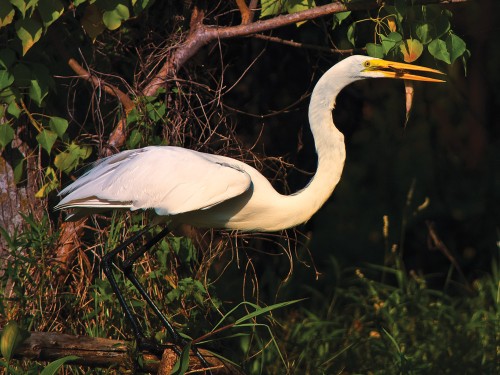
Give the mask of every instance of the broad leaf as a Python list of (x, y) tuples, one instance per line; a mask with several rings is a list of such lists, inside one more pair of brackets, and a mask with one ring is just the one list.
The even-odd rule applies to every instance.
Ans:
[(29, 337), (29, 332), (22, 328), (14, 321), (10, 321), (3, 327), (2, 334), (0, 341), (0, 349), (2, 356), (8, 360), (9, 362), (19, 345)]
[(451, 32), (446, 40), (446, 43), (447, 49), (450, 54), (450, 59), (452, 64), (458, 57), (459, 57), (463, 55), (466, 50), (466, 45), (464, 41), (459, 37), (452, 33)]
[(130, 17), (129, 10), (127, 6), (123, 4), (117, 4), (115, 8), (111, 10), (108, 10), (103, 13), (102, 19), (105, 26), (110, 30), (115, 30), (120, 27), (122, 22), (126, 20)]
[(105, 28), (102, 17), (102, 13), (100, 9), (94, 4), (86, 7), (81, 23), (82, 27), (91, 39), (95, 39), (99, 35), (105, 30)]
[(404, 61), (408, 63), (412, 63), (413, 62), (419, 58), (423, 51), (423, 46), (421, 42), (416, 39), (407, 39), (405, 42), (400, 45), (400, 48), (404, 58)]
[(386, 55), (398, 45), (401, 43), (402, 39), (402, 35), (396, 32), (392, 32), (386, 36), (384, 35), (381, 36), (381, 42), (383, 49), (385, 55)]
[(39, 0), (38, 5), (38, 10), (42, 19), (43, 24), (47, 28), (54, 22), (62, 15), (64, 11), (64, 7), (62, 3), (58, 0)]
[(39, 40), (42, 34), (43, 29), (41, 24), (37, 21), (33, 19), (23, 19), (16, 22), (16, 31), (17, 35), (21, 41), (23, 52), (24, 56), (30, 48)]
[(6, 147), (14, 138), (14, 133), (15, 135), (13, 128), (7, 123), (2, 123), (4, 124), (0, 124), (0, 146), (2, 149)]
[(40, 81), (36, 80), (31, 80), (31, 83), (29, 91), (29, 97), (40, 107), (42, 106), (42, 102), (45, 97), (48, 93), (48, 90)]
[(346, 19), (348, 18), (351, 13), (351, 11), (346, 11), (344, 12), (340, 12), (333, 15), (333, 27), (331, 28), (334, 28), (339, 25)]
[(50, 153), (52, 148), (57, 138), (57, 134), (49, 130), (45, 129), (43, 131), (36, 136), (36, 139), (42, 148), (46, 150), (49, 155)]
[(437, 59), (445, 62), (448, 64), (452, 63), (451, 62), (450, 58), (450, 54), (447, 49), (446, 42), (440, 39), (435, 39), (428, 45), (428, 49), (431, 55)]
[(68, 127), (68, 122), (66, 119), (54, 116), (50, 118), (49, 125), (52, 131), (53, 131), (62, 139)]
[(378, 44), (371, 43), (367, 43), (366, 46), (367, 51), (368, 55), (374, 57), (379, 58), (383, 58), (384, 56), (384, 51), (382, 45)]
[(15, 14), (15, 10), (9, 2), (5, 1), (1, 1), (0, 4), (0, 28), (10, 24), (13, 20)]
[(260, 15), (261, 18), (266, 17), (277, 15), (281, 13), (285, 10), (285, 3), (287, 3), (283, 0), (261, 0), (261, 7), (262, 7)]
[(31, 72), (30, 68), (26, 65), (21, 63), (17, 63), (12, 69), (12, 72), (14, 76), (15, 80), (15, 86), (19, 88), (25, 89), (29, 87), (31, 83)]
[(8, 70), (0, 69), (0, 91), (10, 86), (14, 81), (14, 75), (11, 74)]
[(423, 44), (426, 44), (430, 43), (433, 39), (434, 28), (431, 24), (427, 23), (423, 23), (416, 27), (416, 34), (419, 39)]

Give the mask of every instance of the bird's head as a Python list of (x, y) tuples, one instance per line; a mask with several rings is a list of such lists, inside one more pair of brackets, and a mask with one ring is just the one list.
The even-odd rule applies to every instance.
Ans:
[(430, 68), (410, 64), (391, 61), (365, 56), (356, 55), (345, 59), (341, 62), (350, 65), (352, 74), (356, 76), (360, 79), (369, 78), (392, 78), (409, 80), (433, 82), (442, 82), (444, 80), (418, 75), (413, 72), (422, 72), (440, 74), (445, 74), (438, 70)]

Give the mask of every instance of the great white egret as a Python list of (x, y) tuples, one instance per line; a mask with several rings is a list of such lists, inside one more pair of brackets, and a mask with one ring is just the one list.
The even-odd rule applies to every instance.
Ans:
[[(309, 108), (309, 120), (318, 156), (317, 171), (308, 185), (303, 189), (291, 195), (283, 195), (277, 192), (265, 177), (254, 168), (240, 161), (228, 157), (203, 153), (178, 147), (166, 146), (151, 146), (140, 149), (124, 151), (99, 161), (86, 173), (62, 191), (60, 195), (65, 196), (55, 209), (72, 209), (73, 213), (67, 219), (74, 220), (90, 214), (111, 209), (134, 210), (152, 209), (156, 212), (155, 224), (164, 223), (171, 227), (183, 223), (206, 228), (222, 228), (249, 231), (275, 231), (292, 227), (307, 221), (323, 204), (331, 194), (340, 179), (346, 154), (343, 135), (335, 126), (332, 119), (332, 113), (338, 93), (350, 83), (367, 78), (393, 78), (434, 82), (442, 82), (442, 80), (411, 74), (411, 71), (442, 73), (434, 69), (362, 56), (351, 56), (336, 64), (321, 77), (312, 93)], [(112, 258), (143, 234), (143, 230), (103, 258), (103, 268), (127, 315), (132, 324), (135, 336), (141, 342), (145, 341), (136, 319), (132, 314), (118, 288), (111, 270)], [(173, 336), (175, 342), (180, 343), (178, 336), (130, 271), (133, 262), (159, 240), (168, 233), (168, 229), (164, 229), (146, 245), (134, 253), (122, 266), (124, 272), (138, 288)]]

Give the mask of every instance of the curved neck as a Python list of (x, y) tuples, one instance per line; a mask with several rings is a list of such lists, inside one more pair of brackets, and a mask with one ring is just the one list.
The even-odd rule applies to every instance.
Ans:
[[(329, 198), (339, 181), (343, 170), (346, 154), (343, 134), (335, 127), (332, 116), (335, 100), (340, 90), (353, 81), (352, 77), (336, 77), (335, 66), (323, 75), (315, 87), (312, 94), (309, 109), (309, 120), (318, 158), (317, 170), (314, 176), (306, 187), (292, 195), (283, 196), (283, 204), (287, 206), (289, 210), (281, 210), (286, 213), (281, 222), (282, 226), (295, 226), (308, 220), (325, 202)], [(293, 206), (294, 213), (289, 212)]]

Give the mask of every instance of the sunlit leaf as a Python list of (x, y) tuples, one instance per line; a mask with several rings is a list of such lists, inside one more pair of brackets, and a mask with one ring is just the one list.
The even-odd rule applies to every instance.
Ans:
[(351, 13), (351, 11), (347, 11), (343, 12), (340, 12), (333, 15), (333, 28), (334, 28), (339, 25), (346, 19), (348, 18)]
[(450, 54), (447, 49), (446, 42), (440, 39), (436, 39), (434, 40), (428, 44), (428, 49), (431, 55), (437, 59), (445, 62), (449, 64), (451, 63), (450, 56)]
[(277, 15), (283, 12), (286, 8), (285, 7), (285, 3), (287, 3), (283, 0), (261, 0), (261, 7), (262, 7), (260, 15), (261, 18), (266, 17)]
[(395, 16), (391, 16), (387, 17), (387, 22), (390, 32), (395, 32), (397, 31), (397, 27), (396, 20), (394, 17)]
[(46, 28), (54, 22), (62, 15), (64, 11), (64, 7), (62, 3), (58, 0), (39, 0), (38, 5), (38, 10), (40, 14), (43, 23)]
[(413, 62), (419, 58), (423, 51), (423, 46), (421, 42), (416, 39), (408, 39), (404, 41), (406, 42), (400, 44), (400, 48), (405, 62), (409, 63)]
[(110, 30), (115, 30), (120, 27), (122, 22), (126, 20), (130, 17), (129, 10), (127, 6), (123, 4), (116, 4), (116, 6), (114, 9), (105, 11), (103, 14), (102, 19), (105, 26)]
[(15, 10), (9, 2), (5, 1), (1, 1), (0, 4), (0, 28), (10, 24), (13, 20), (15, 14)]
[(41, 24), (37, 21), (33, 19), (23, 19), (16, 22), (16, 31), (17, 35), (21, 41), (23, 52), (24, 56), (30, 48), (39, 40), (42, 35), (43, 28)]
[(15, 101), (11, 102), (7, 108), (7, 112), (11, 115), (16, 118), (19, 118), (19, 116), (21, 113), (21, 109)]
[(30, 336), (28, 332), (24, 329), (19, 326), (16, 321), (10, 321), (3, 327), (2, 334), (0, 341), (0, 351), (4, 358), (10, 361), (17, 348)]

